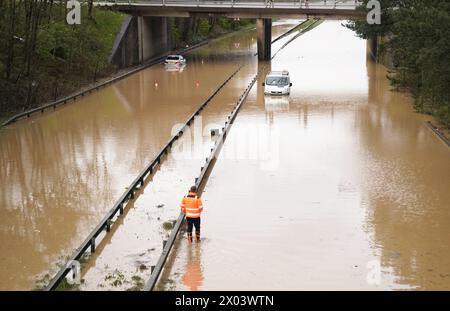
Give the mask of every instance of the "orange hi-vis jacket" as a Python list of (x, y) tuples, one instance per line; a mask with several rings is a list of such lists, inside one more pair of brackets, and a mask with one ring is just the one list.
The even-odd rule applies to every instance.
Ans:
[(199, 198), (197, 193), (189, 192), (189, 194), (182, 199), (181, 206), (182, 212), (184, 212), (185, 213), (187, 218), (199, 218), (202, 211), (203, 211), (203, 207), (201, 199)]

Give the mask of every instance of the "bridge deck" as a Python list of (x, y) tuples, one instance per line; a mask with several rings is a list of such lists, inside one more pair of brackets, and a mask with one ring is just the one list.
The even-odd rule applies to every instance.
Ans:
[(247, 0), (243, 1), (235, 0), (213, 1), (191, 0), (168, 0), (130, 1), (122, 0), (113, 2), (99, 2), (95, 5), (102, 7), (109, 7), (130, 14), (153, 16), (174, 16), (187, 17), (195, 15), (221, 15), (230, 17), (253, 18), (288, 17), (294, 17), (315, 16), (330, 19), (339, 19), (365, 16), (364, 12), (356, 9), (358, 2), (353, 0), (335, 1), (325, 1), (321, 0), (304, 2), (299, 0), (285, 1), (276, 1), (270, 2), (262, 0)]

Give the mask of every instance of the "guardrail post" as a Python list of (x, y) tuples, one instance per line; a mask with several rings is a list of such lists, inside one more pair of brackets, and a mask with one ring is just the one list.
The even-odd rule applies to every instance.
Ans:
[(123, 211), (123, 206), (122, 202), (119, 206), (119, 211), (121, 216), (122, 215), (124, 210)]
[(91, 240), (90, 246), (91, 252), (92, 253), (96, 252), (95, 251), (96, 246), (95, 245), (95, 238), (94, 236)]
[(167, 243), (167, 240), (163, 240), (163, 249), (164, 249)]
[(109, 232), (110, 232), (111, 226), (111, 221), (109, 218), (106, 223), (106, 231)]

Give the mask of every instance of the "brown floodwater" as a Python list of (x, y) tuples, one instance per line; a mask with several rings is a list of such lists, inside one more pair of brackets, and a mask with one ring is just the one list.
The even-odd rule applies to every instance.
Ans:
[(429, 290), (450, 290), (450, 149), (425, 126), (424, 121), (430, 118), (413, 112), (409, 95), (391, 91), (385, 67), (366, 59), (366, 43), (336, 21), (327, 21), (294, 41), (278, 53), (271, 63), (258, 65), (264, 71), (289, 69), (293, 85), (290, 96), (276, 98), (264, 96), (261, 76), (238, 115), (202, 196), (205, 208), (202, 218), (202, 241), (189, 246), (184, 238), (177, 242), (159, 283), (159, 289), (166, 290), (393, 290), (406, 289)]
[[(194, 123), (191, 128), (173, 148), (168, 157), (150, 182), (128, 211), (121, 224), (102, 247), (93, 255), (82, 272), (82, 290), (125, 290), (139, 287), (139, 283), (145, 282), (150, 277), (150, 266), (155, 265), (161, 253), (163, 239), (167, 239), (171, 229), (164, 227), (175, 222), (180, 212), (179, 208), (180, 200), (200, 173), (200, 169), (209, 153), (214, 142), (209, 133), (210, 129), (220, 129), (254, 74), (257, 67), (257, 61), (254, 55), (256, 44), (254, 30), (244, 33), (236, 34), (215, 43), (222, 45), (226, 42), (231, 42), (235, 52), (244, 66), (237, 74), (211, 101)], [(274, 26), (274, 37), (292, 27), (292, 22), (285, 22)], [(214, 46), (212, 48), (220, 54), (224, 51)]]
[[(153, 66), (53, 112), (23, 120), (0, 130), (0, 209), (3, 216), (0, 221), (0, 290), (32, 289), (36, 284), (44, 285), (66, 259), (103, 217), (131, 182), (170, 138), (175, 125), (186, 121), (189, 115), (233, 72), (241, 65), (246, 65), (212, 102), (196, 122), (201, 129), (206, 125), (221, 124), (253, 74), (257, 63), (253, 55), (256, 49), (256, 32), (251, 30), (237, 33), (215, 41), (188, 54), (186, 68), (174, 71), (161, 65)], [(175, 149), (139, 198), (126, 211), (127, 216), (118, 220), (122, 225), (115, 228), (83, 270), (84, 289), (106, 289), (115, 277), (115, 271), (131, 271), (122, 285), (112, 287), (118, 289), (131, 287), (130, 278), (138, 266), (145, 276), (147, 266), (158, 255), (161, 239), (167, 232), (162, 226), (164, 222), (177, 217), (179, 199), (198, 174), (203, 158), (202, 149), (210, 143), (207, 135), (201, 135), (202, 144), (194, 140), (199, 136), (192, 133), (193, 142), (187, 140)], [(283, 33), (298, 21), (289, 21), (274, 25), (274, 36)], [(195, 150), (185, 153), (191, 145)]]

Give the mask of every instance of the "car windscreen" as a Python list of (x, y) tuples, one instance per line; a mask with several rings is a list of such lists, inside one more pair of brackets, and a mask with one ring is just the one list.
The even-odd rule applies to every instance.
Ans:
[(273, 86), (284, 86), (288, 85), (288, 81), (287, 77), (267, 77), (266, 81), (266, 85)]
[(177, 56), (169, 56), (165, 59), (170, 60), (179, 60), (179, 57)]

